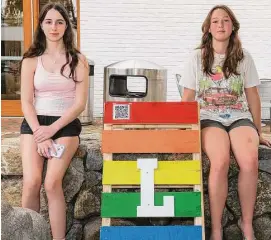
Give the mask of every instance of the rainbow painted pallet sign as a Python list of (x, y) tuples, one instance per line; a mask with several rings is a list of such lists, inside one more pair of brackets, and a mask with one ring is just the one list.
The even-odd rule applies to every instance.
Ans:
[[(103, 168), (103, 188), (101, 210), (102, 221), (101, 234), (100, 240), (131, 240), (135, 239), (148, 240), (180, 240), (204, 240), (204, 218), (202, 174), (199, 111), (197, 102), (106, 102), (104, 108), (104, 129), (102, 135), (102, 149), (104, 161)], [(122, 227), (111, 226), (111, 218), (133, 218), (136, 217), (194, 217), (194, 226), (167, 226), (159, 227), (147, 226)], [(111, 155), (115, 153), (192, 153), (192, 160), (159, 161), (154, 158), (146, 158), (123, 161), (113, 159)], [(113, 192), (118, 188), (140, 188), (140, 192)], [(176, 192), (156, 192), (154, 188), (181, 189)], [(190, 188), (192, 191), (181, 191), (185, 188)]]

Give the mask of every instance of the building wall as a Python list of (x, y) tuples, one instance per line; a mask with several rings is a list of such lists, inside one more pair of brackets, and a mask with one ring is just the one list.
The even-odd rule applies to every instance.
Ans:
[[(216, 4), (226, 4), (232, 8), (241, 24), (240, 35), (243, 45), (253, 56), (260, 78), (271, 78), (271, 0), (265, 0), (256, 1), (252, 0), (231, 0), (219, 2), (212, 0), (192, 0), (188, 1), (174, 0), (106, 0), (102, 1), (98, 0), (80, 0), (81, 49), (84, 54), (95, 62), (94, 105), (94, 117), (100, 117), (103, 113), (103, 75), (104, 67), (115, 62), (130, 59), (141, 59), (151, 61), (164, 67), (168, 70), (167, 97), (168, 101), (177, 101), (180, 99), (175, 80), (175, 73), (182, 74), (186, 60), (193, 49), (200, 43), (201, 33), (201, 25), (209, 10)], [(265, 95), (271, 96), (271, 88)]]

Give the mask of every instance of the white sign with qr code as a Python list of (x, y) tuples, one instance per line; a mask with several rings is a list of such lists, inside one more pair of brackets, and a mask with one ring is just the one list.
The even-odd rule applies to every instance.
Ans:
[(130, 104), (114, 104), (113, 107), (113, 120), (130, 120)]

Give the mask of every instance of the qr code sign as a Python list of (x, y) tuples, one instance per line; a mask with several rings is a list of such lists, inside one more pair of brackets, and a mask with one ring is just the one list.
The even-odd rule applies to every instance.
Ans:
[(129, 120), (130, 118), (130, 105), (128, 104), (114, 104), (113, 107), (113, 119), (116, 120)]

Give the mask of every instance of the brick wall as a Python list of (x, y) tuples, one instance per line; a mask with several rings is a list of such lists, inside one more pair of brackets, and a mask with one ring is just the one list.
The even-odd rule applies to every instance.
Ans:
[(270, 80), (266, 81), (262, 81), (261, 85), (259, 87), (259, 92), (261, 97), (262, 103), (262, 119), (270, 119), (270, 107), (266, 107), (266, 104), (264, 103), (269, 103), (269, 106), (271, 103), (271, 77)]
[[(84, 54), (95, 62), (95, 77), (94, 116), (97, 117), (102, 116), (103, 106), (103, 75), (104, 67), (115, 62), (130, 59), (142, 59), (151, 61), (164, 67), (168, 70), (168, 84), (167, 95), (169, 101), (175, 101), (179, 100), (179, 95), (175, 81), (175, 74), (178, 73), (182, 74), (185, 62), (191, 51), (199, 44), (201, 36), (201, 26), (204, 19), (209, 10), (216, 4), (222, 3), (212, 0), (192, 0), (188, 1), (172, 0), (157, 0), (153, 1), (141, 0), (131, 0), (127, 1), (123, 0), (80, 0), (81, 49)], [(265, 0), (258, 1), (250, 0), (229, 0), (222, 2), (230, 6), (234, 11), (241, 24), (240, 36), (244, 47), (251, 53), (255, 61), (259, 74), (260, 78), (271, 78), (271, 0)], [(271, 87), (268, 93), (262, 93), (271, 95)]]

